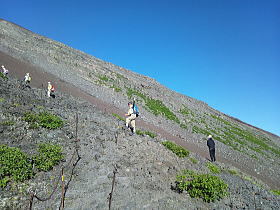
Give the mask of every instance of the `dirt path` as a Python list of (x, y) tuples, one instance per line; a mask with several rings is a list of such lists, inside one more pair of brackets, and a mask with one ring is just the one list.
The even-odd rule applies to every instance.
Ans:
[[(116, 113), (122, 117), (127, 110), (122, 110), (95, 97), (64, 81), (51, 74), (47, 73), (40, 69), (29, 64), (18, 60), (10, 56), (0, 52), (0, 65), (4, 65), (10, 70), (10, 74), (18, 78), (24, 78), (25, 73), (29, 72), (32, 77), (32, 86), (39, 88), (46, 89), (48, 81), (51, 81), (57, 88), (57, 90), (85, 100), (90, 102), (96, 107), (106, 113)], [(182, 146), (195, 153), (196, 153), (205, 158), (208, 158), (208, 153), (207, 148), (203, 149), (199, 147), (193, 143), (187, 142), (179, 137), (174, 136), (167, 132), (163, 129), (154, 125), (148, 123), (138, 118), (137, 122), (137, 126), (143, 129), (152, 131), (158, 134), (163, 138), (173, 141)], [(250, 175), (259, 179), (274, 189), (280, 188), (280, 183), (273, 180), (268, 177), (265, 177), (260, 174), (256, 174), (253, 168), (245, 167), (240, 163), (236, 162), (232, 160), (226, 159), (221, 156), (217, 155), (217, 158), (220, 162), (231, 165)], [(42, 95), (44, 95), (46, 91), (42, 91)]]

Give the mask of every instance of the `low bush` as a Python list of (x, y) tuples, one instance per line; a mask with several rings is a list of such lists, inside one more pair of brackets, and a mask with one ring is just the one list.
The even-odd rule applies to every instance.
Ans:
[(169, 141), (164, 141), (166, 142), (162, 142), (162, 143), (166, 148), (170, 150), (178, 156), (178, 157), (183, 158), (189, 156), (189, 151), (184, 148), (183, 147), (178, 145), (174, 143)]
[(213, 173), (217, 174), (221, 173), (221, 171), (219, 167), (209, 162), (208, 161), (207, 165), (206, 165), (209, 170)]
[(190, 160), (193, 164), (197, 164), (198, 162), (198, 160), (194, 158), (190, 158)]
[(12, 126), (16, 123), (13, 121), (8, 120), (8, 121), (1, 122), (0, 124), (3, 125), (8, 126)]
[(57, 165), (64, 157), (62, 153), (62, 149), (61, 146), (57, 145), (56, 145), (45, 143), (41, 144), (39, 144), (38, 154), (33, 157), (35, 164), (36, 168), (42, 171), (47, 171), (53, 168), (53, 166)]
[(218, 177), (212, 175), (206, 174), (198, 174), (192, 171), (188, 170), (184, 170), (181, 174), (177, 175), (176, 180), (176, 188), (178, 192), (180, 192), (187, 191), (191, 197), (196, 198), (201, 198), (206, 202), (213, 202), (222, 198), (228, 195), (228, 186), (223, 180)]
[(280, 197), (280, 190), (271, 190), (271, 192), (275, 195), (279, 195)]
[(1, 71), (0, 74), (0, 78), (7, 80), (8, 79)]
[(232, 175), (237, 175), (238, 174), (236, 170), (230, 169), (227, 171)]
[(8, 182), (12, 180), (15, 181), (23, 181), (33, 176), (32, 165), (31, 161), (26, 154), (19, 149), (20, 148), (9, 147), (5, 145), (0, 145), (0, 187), (3, 188), (7, 185)]
[(63, 120), (62, 120), (57, 116), (45, 111), (43, 112), (41, 112), (38, 114), (30, 112), (26, 112), (24, 115), (23, 120), (27, 122), (32, 123), (32, 127), (36, 128), (35, 124), (37, 124), (42, 127), (50, 129), (55, 129), (63, 126)]

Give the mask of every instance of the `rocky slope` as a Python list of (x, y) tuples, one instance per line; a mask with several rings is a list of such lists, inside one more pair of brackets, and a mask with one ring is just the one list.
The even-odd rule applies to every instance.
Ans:
[[(197, 154), (197, 158), (204, 162), (207, 154), (204, 138), (211, 133), (217, 141), (218, 153), (218, 160), (225, 167), (233, 166), (250, 175), (260, 179), (274, 189), (280, 188), (279, 183), (280, 174), (279, 167), (279, 137), (241, 122), (213, 109), (202, 102), (169, 90), (152, 79), (135, 73), (98, 59), (54, 41), (38, 35), (9, 22), (0, 19), (0, 62), (10, 69), (11, 74), (21, 77), (27, 72), (31, 72), (33, 79), (32, 84), (39, 88), (49, 80), (53, 81), (58, 90), (82, 98), (105, 112), (121, 114), (126, 111), (126, 102), (135, 96), (140, 106), (141, 118), (137, 120), (140, 128), (158, 133), (159, 139), (167, 139), (175, 141)], [(101, 122), (108, 122), (109, 116), (111, 124), (105, 129), (109, 131), (118, 125), (118, 121), (112, 121), (109, 114)], [(129, 155), (126, 160), (121, 160), (117, 152), (114, 157), (104, 152), (108, 159), (123, 161), (132, 159)], [(97, 192), (92, 185), (88, 182), (85, 192)], [(93, 129), (88, 127), (83, 131), (89, 135)], [(85, 167), (83, 173), (88, 173), (94, 169)], [(151, 207), (156, 209), (156, 203), (160, 203), (158, 197)], [(140, 207), (142, 203), (135, 200), (134, 204)], [(84, 108), (82, 106), (76, 109), (81, 112)], [(131, 153), (137, 153), (137, 146)], [(242, 203), (253, 204), (248, 200)], [(90, 153), (86, 152), (84, 157), (88, 157)], [(151, 147), (141, 150), (149, 151)], [(147, 157), (147, 162), (152, 161)], [(101, 135), (107, 135), (105, 131)], [(89, 121), (87, 126), (92, 125)], [(162, 157), (167, 156), (164, 152)], [(175, 171), (172, 175), (174, 180)], [(87, 198), (84, 202), (89, 202)], [(71, 113), (70, 109), (67, 113)], [(77, 192), (81, 190), (77, 188)]]
[[(210, 173), (206, 165), (208, 161), (192, 152), (191, 157), (197, 159), (197, 163), (192, 162), (189, 158), (179, 158), (173, 153), (166, 149), (161, 143), (161, 137), (153, 138), (143, 135), (129, 136), (127, 131), (123, 127), (123, 123), (112, 116), (99, 110), (84, 100), (61, 93), (57, 93), (56, 99), (47, 99), (41, 89), (29, 88), (22, 89), (18, 80), (11, 78), (4, 80), (0, 79), (0, 103), (1, 107), (0, 114), (0, 137), (1, 143), (20, 148), (28, 153), (33, 153), (37, 144), (41, 142), (50, 142), (62, 145), (66, 160), (50, 172), (39, 172), (34, 178), (23, 183), (12, 183), (0, 193), (1, 199), (0, 206), (4, 209), (27, 209), (29, 202), (29, 190), (36, 190), (37, 195), (45, 198), (49, 195), (60, 172), (60, 167), (67, 165), (73, 151), (75, 130), (75, 113), (79, 114), (78, 133), (79, 140), (78, 147), (81, 159), (74, 171), (74, 176), (70, 184), (66, 195), (65, 204), (65, 209), (108, 209), (107, 197), (111, 190), (114, 167), (117, 169), (115, 187), (112, 203), (112, 209), (220, 209), (241, 208), (250, 209), (255, 207), (266, 209), (278, 209), (280, 204), (279, 198), (269, 192), (267, 186), (235, 169), (238, 174), (232, 175), (228, 170), (233, 168), (220, 163), (217, 165), (222, 169), (222, 173), (218, 174), (229, 186), (230, 195), (226, 198), (214, 203), (206, 203), (199, 199), (193, 199), (187, 193), (179, 194), (171, 189), (179, 172), (184, 169), (190, 169), (204, 173)], [(45, 110), (57, 115), (66, 122), (63, 128), (51, 131), (43, 128), (37, 129), (32, 129), (29, 124), (23, 121), (22, 117), (26, 111), (37, 112), (41, 110)], [(35, 199), (33, 205), (33, 209), (57, 209), (60, 204), (60, 185), (50, 201), (40, 202)], [(70, 179), (70, 170), (66, 168), (65, 173), (66, 182)], [(15, 123), (7, 125), (7, 120)]]

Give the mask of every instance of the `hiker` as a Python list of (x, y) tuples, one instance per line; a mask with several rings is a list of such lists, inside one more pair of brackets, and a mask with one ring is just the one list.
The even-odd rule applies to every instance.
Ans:
[(207, 139), (207, 145), (209, 149), (210, 159), (211, 157), (211, 162), (215, 162), (216, 161), (215, 154), (215, 144), (214, 140), (213, 140), (211, 135), (209, 135)]
[(47, 91), (47, 96), (50, 97), (51, 95), (52, 88), (53, 86), (52, 87), (51, 82), (48, 82)]
[(25, 73), (27, 74), (25, 75), (24, 80), (26, 87), (29, 87), (30, 88), (31, 77), (29, 73)]
[(132, 129), (132, 135), (135, 134), (136, 130), (135, 125), (135, 121), (136, 117), (137, 117), (135, 112), (133, 108), (133, 106), (134, 106), (132, 102), (129, 102), (128, 104), (129, 108), (128, 113), (124, 115), (127, 116), (126, 121), (126, 127)]
[(5, 68), (4, 65), (2, 65), (3, 73), (6, 77), (7, 76), (9, 71), (7, 71), (9, 70)]

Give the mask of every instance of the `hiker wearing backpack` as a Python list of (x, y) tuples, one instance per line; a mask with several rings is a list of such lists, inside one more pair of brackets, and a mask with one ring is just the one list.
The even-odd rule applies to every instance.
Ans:
[(127, 128), (132, 129), (132, 135), (135, 134), (136, 130), (135, 120), (138, 116), (139, 115), (138, 108), (135, 103), (135, 101), (132, 102), (134, 103), (130, 102), (128, 103), (129, 109), (127, 114), (124, 115), (127, 116), (126, 121), (126, 126)]
[(51, 96), (51, 92), (53, 87), (51, 84), (51, 82), (48, 82), (47, 91), (47, 96), (50, 97)]
[(29, 87), (30, 89), (30, 83), (32, 78), (31, 77), (29, 73), (26, 73), (25, 78), (24, 76), (24, 80), (26, 87)]
[(2, 70), (4, 75), (7, 76), (9, 71), (7, 71), (9, 70), (5, 68), (3, 64), (2, 66)]

